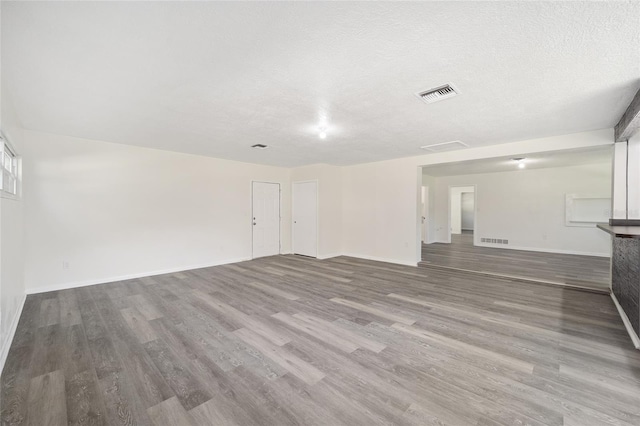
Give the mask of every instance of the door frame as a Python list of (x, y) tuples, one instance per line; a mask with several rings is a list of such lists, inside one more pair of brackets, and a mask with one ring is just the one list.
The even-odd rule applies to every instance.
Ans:
[(320, 239), (319, 226), (320, 218), (319, 214), (320, 206), (320, 199), (319, 195), (320, 189), (319, 179), (309, 179), (311, 180), (292, 181), (291, 184), (291, 230), (291, 253), (296, 255), (294, 243), (295, 241), (295, 226), (294, 228), (295, 220), (295, 204), (294, 185), (298, 183), (312, 183), (312, 182), (316, 184), (316, 255), (316, 259), (320, 259), (319, 246)]
[(268, 181), (254, 180), (250, 180), (250, 217), (249, 225), (251, 228), (251, 259), (255, 259), (254, 252), (254, 245), (253, 232), (254, 228), (253, 221), (253, 214), (254, 212), (253, 207), (253, 202), (254, 198), (253, 189), (254, 183), (258, 183), (277, 184), (279, 189), (278, 194), (278, 254), (282, 254), (282, 184), (279, 182)]
[(477, 190), (478, 192), (477, 184), (458, 184), (454, 185), (449, 185), (447, 191), (447, 243), (451, 244), (451, 189), (459, 187), (474, 187), (474, 219), (473, 242), (473, 246), (477, 245), (478, 228), (477, 227)]

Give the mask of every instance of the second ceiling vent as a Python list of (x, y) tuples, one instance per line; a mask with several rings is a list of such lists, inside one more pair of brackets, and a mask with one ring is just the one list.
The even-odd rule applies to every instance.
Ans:
[(457, 88), (453, 84), (449, 83), (449, 84), (444, 85), (424, 91), (415, 94), (426, 103), (433, 103), (442, 100), (450, 98), (455, 96), (460, 93)]

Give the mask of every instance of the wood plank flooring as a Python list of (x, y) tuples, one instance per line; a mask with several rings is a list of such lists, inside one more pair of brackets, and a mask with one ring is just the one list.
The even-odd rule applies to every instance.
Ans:
[(408, 267), (344, 257), (323, 261), (293, 256), (278, 256), (229, 265), (28, 296), (1, 380), (1, 419), (3, 425), (429, 425), (640, 425), (640, 351), (634, 350), (611, 299), (605, 295), (435, 269)]
[(449, 245), (444, 243), (422, 244), (422, 266), (429, 266), (450, 269), (468, 270), (489, 275), (540, 281), (570, 286), (576, 286), (608, 293), (610, 285), (610, 259), (605, 257), (588, 256), (527, 251), (475, 246), (473, 244), (473, 233), (464, 230), (462, 234), (452, 234), (452, 241)]

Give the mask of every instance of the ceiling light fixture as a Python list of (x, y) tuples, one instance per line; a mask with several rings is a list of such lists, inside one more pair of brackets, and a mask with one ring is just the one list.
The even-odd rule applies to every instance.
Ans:
[(524, 162), (525, 158), (519, 157), (515, 158), (512, 158), (512, 160), (516, 162), (518, 166), (518, 168), (522, 169), (525, 168), (525, 164)]
[(323, 127), (319, 129), (319, 135), (320, 139), (326, 139), (327, 136), (326, 129)]

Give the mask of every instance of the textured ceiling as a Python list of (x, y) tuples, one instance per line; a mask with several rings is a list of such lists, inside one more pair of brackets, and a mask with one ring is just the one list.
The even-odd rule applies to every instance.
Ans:
[[(343, 165), (425, 154), (419, 146), (459, 139), (472, 147), (613, 127), (640, 86), (640, 2), (521, 2), (323, 3), (135, 2), (2, 2), (2, 57), (3, 75), (22, 126), (27, 129), (272, 165), (297, 166), (314, 163)], [(457, 97), (428, 105), (416, 98), (413, 93), (452, 81), (462, 93)], [(328, 138), (319, 140), (317, 128), (326, 120)], [(268, 144), (268, 150), (249, 149), (255, 143)]]
[(560, 167), (566, 167), (590, 164), (612, 163), (612, 145), (562, 151), (544, 152), (532, 154), (521, 154), (523, 155), (457, 162), (439, 165), (423, 167), (423, 174), (436, 177), (515, 171), (519, 170), (518, 165), (512, 158), (524, 158), (525, 170), (534, 169)]

